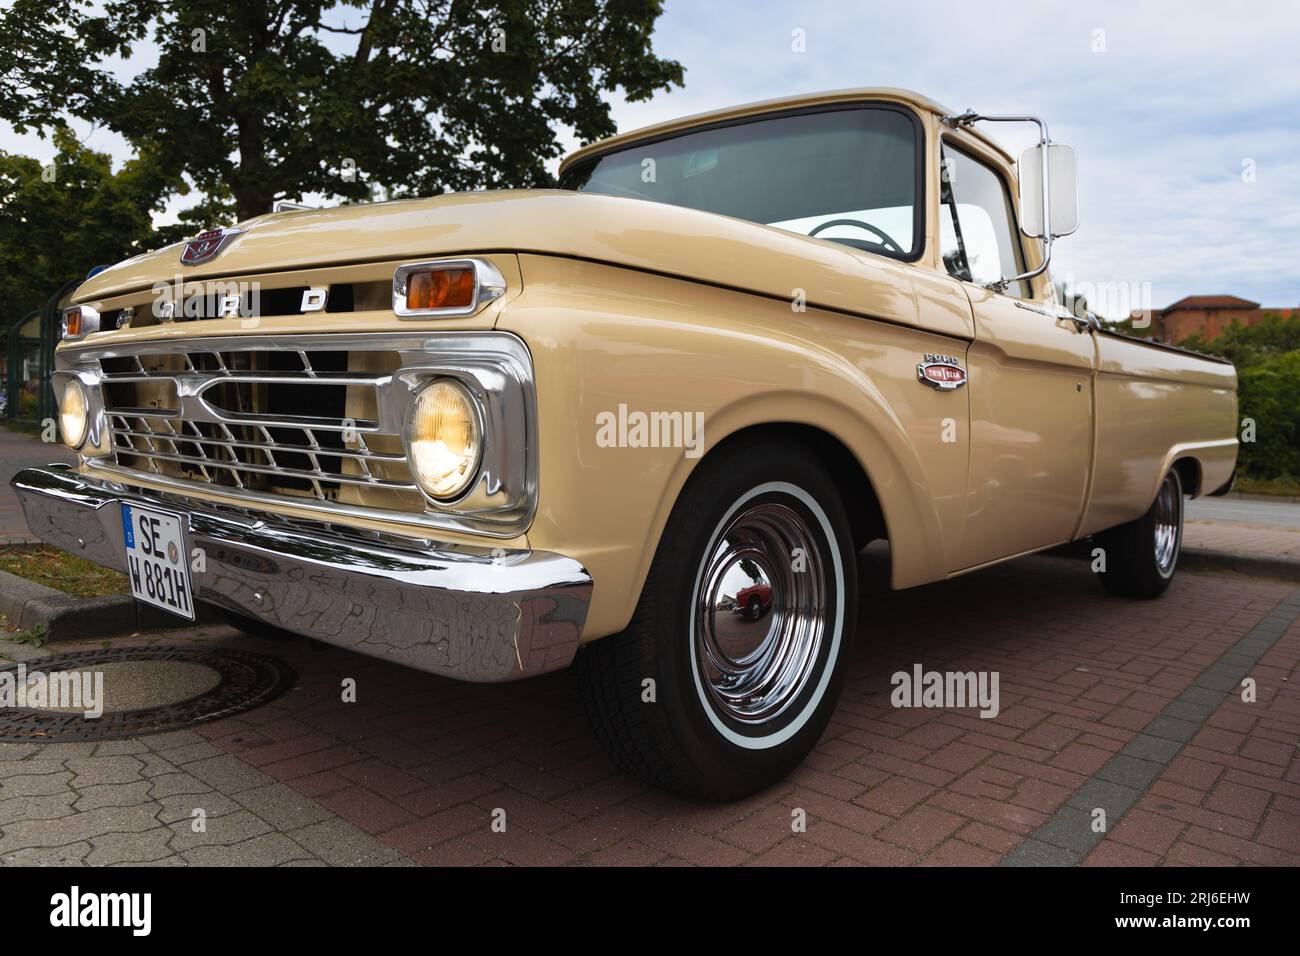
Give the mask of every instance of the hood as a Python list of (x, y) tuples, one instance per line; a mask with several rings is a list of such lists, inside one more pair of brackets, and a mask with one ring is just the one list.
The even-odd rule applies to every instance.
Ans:
[(181, 274), (187, 279), (217, 278), (323, 266), (497, 252), (559, 255), (608, 263), (789, 299), (796, 289), (819, 290), (819, 304), (852, 312), (861, 309), (866, 285), (882, 271), (897, 273), (900, 264), (839, 245), (720, 215), (636, 199), (559, 190), (508, 190), (453, 194), (431, 198), (278, 213), (247, 220), (214, 258), (195, 266), (180, 265), (181, 243), (124, 261), (88, 279), (75, 293), (75, 301), (90, 301), (141, 289)]

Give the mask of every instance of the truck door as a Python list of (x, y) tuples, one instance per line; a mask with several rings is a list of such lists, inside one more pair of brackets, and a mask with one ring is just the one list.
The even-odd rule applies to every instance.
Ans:
[(1050, 308), (1033, 302), (1030, 282), (1020, 281), (999, 292), (985, 287), (985, 283), (1023, 272), (1025, 259), (1008, 182), (993, 160), (943, 138), (940, 207), (940, 247), (947, 270), (961, 280), (972, 305), (976, 337), (967, 354), (971, 429), (965, 527), (954, 571), (1071, 540), (1082, 512), (1091, 465), (1095, 348), (1091, 333), (1069, 319), (1054, 318)]

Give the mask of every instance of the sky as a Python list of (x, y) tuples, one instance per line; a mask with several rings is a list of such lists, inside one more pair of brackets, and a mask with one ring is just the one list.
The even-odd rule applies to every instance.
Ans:
[[(686, 69), (685, 86), (636, 104), (609, 97), (619, 130), (740, 103), (812, 91), (867, 86), (911, 88), (959, 112), (1038, 114), (1049, 124), (1054, 141), (1072, 144), (1079, 154), (1080, 231), (1055, 243), (1052, 275), (1088, 295), (1090, 306), (1113, 319), (1133, 308), (1161, 307), (1189, 294), (1234, 294), (1271, 306), (1300, 306), (1300, 3), (1284, 0), (1237, 3), (1092, 0), (1088, 3), (933, 0), (861, 3), (842, 0), (669, 0), (655, 32), (656, 53), (680, 61)], [(997, 124), (985, 129), (1016, 154), (1032, 140), (1032, 127)], [(80, 128), (87, 144), (124, 160), (130, 151), (114, 133)], [(49, 144), (5, 130), (0, 148), (48, 159)], [(171, 212), (191, 202), (193, 197), (174, 202)]]

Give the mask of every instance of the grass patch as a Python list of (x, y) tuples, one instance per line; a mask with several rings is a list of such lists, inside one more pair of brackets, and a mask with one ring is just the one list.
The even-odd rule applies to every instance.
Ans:
[(1239, 477), (1233, 491), (1248, 494), (1274, 495), (1287, 496), (1300, 496), (1300, 483), (1292, 481), (1273, 479), (1258, 479)]
[(7, 572), (77, 597), (99, 597), (130, 592), (125, 575), (99, 566), (61, 550), (47, 545), (13, 546), (0, 548), (0, 569)]
[(15, 643), (25, 644), (34, 647), (44, 647), (46, 640), (46, 626), (41, 623), (32, 628), (7, 635), (5, 639)]

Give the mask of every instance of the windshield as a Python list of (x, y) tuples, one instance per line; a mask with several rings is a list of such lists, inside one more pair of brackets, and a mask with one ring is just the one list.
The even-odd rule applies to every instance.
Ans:
[(560, 188), (656, 201), (731, 216), (899, 258), (913, 258), (921, 231), (917, 198), (917, 132), (910, 114), (889, 107), (855, 107), (774, 117), (695, 131), (664, 140), (636, 144), (571, 167), (561, 179)]

